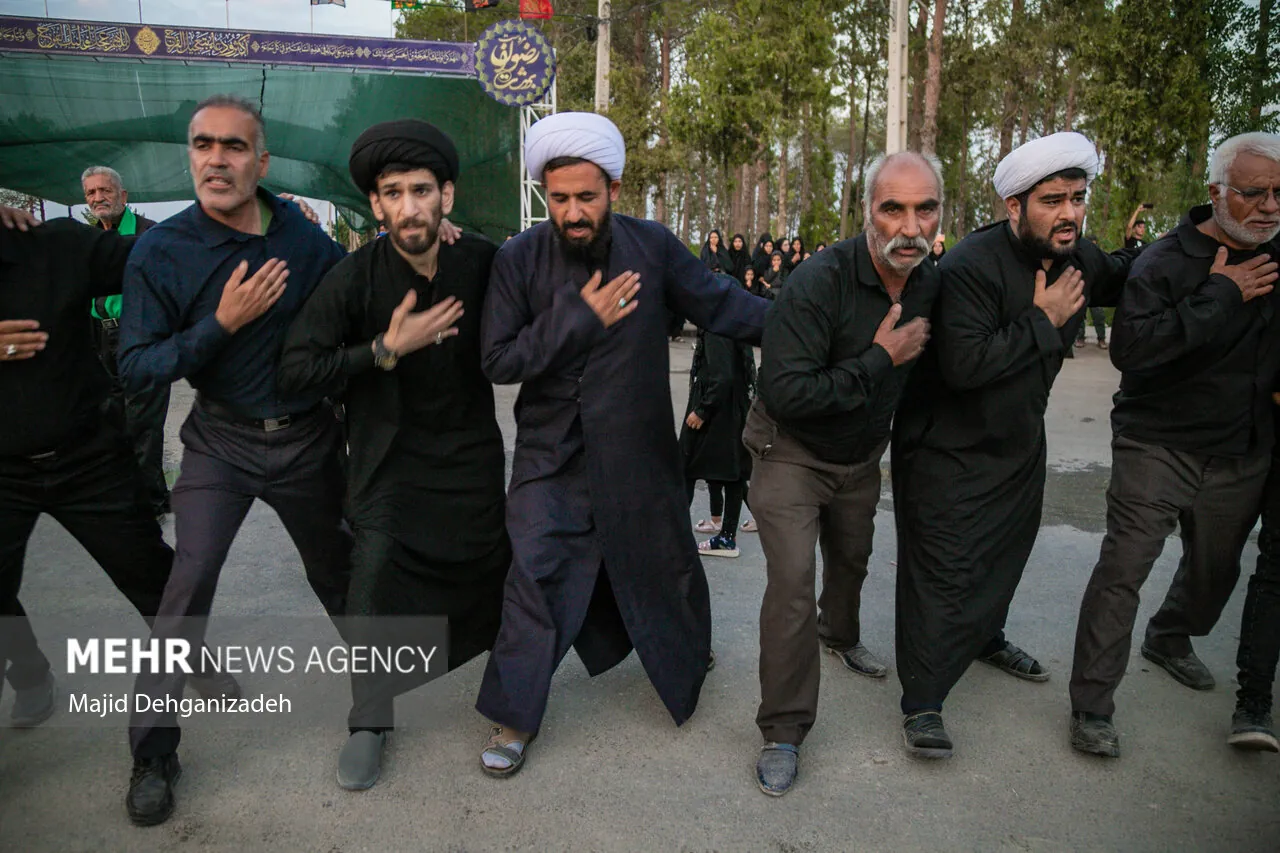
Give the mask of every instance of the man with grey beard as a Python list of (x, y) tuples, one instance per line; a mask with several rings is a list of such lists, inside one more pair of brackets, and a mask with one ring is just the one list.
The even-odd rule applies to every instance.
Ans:
[[(742, 440), (754, 458), (750, 501), (767, 561), (768, 582), (760, 617), (760, 675), (762, 699), (756, 720), (765, 742), (757, 764), (757, 785), (769, 796), (785, 795), (796, 779), (799, 747), (816, 719), (820, 668), (818, 640), (852, 672), (875, 678), (884, 677), (887, 667), (860, 642), (860, 593), (872, 549), (874, 518), (880, 495), (880, 464), (902, 389), (929, 336), (929, 317), (939, 288), (939, 275), (928, 255), (942, 216), (943, 175), (937, 159), (906, 151), (877, 161), (870, 167), (864, 203), (866, 232), (833, 246), (796, 268), (768, 317), (763, 338), (758, 398), (749, 415)], [(815, 600), (815, 545), (823, 552), (823, 593)]]
[[(1080, 752), (1118, 758), (1113, 697), (1127, 666), (1140, 589), (1169, 536), (1180, 527), (1182, 556), (1167, 597), (1147, 625), (1141, 653), (1190, 689), (1211, 690), (1215, 679), (1194, 653), (1190, 638), (1211, 632), (1236, 584), (1243, 547), (1257, 519), (1274, 446), (1274, 394), (1280, 365), (1280, 311), (1273, 290), (1280, 253), (1280, 135), (1252, 132), (1226, 140), (1215, 152), (1208, 169), (1211, 204), (1192, 208), (1179, 226), (1135, 263), (1117, 309), (1111, 357), (1122, 376), (1113, 411), (1113, 466), (1107, 498), (1107, 533), (1080, 608), (1071, 686), (1071, 744)], [(1269, 714), (1277, 648), (1277, 592), (1272, 547), (1274, 513), (1269, 512), (1259, 544), (1263, 553), (1242, 621), (1240, 694), (1231, 742), (1245, 748), (1276, 750)]]
[(1008, 611), (1039, 531), (1046, 473), (1045, 412), (1051, 387), (1084, 319), (1084, 304), (1114, 305), (1136, 249), (1108, 255), (1080, 237), (1089, 183), (1098, 172), (1098, 157), (1091, 141), (1070, 131), (1033, 140), (1010, 153), (999, 165), (992, 180), (1010, 218), (975, 231), (947, 253), (939, 265), (941, 280), (933, 337), (907, 387), (894, 424), (892, 470), (898, 549), (896, 612), (896, 658), (902, 688), (903, 736), (907, 753), (920, 758), (947, 758), (953, 747), (942, 721), (942, 703), (971, 663), (978, 659), (1020, 679), (1042, 682), (1050, 676), (1036, 659), (1005, 639), (1003, 631)]

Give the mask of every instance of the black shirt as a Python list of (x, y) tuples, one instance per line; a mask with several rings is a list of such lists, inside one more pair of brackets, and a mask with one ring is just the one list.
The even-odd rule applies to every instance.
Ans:
[[(865, 233), (834, 245), (798, 267), (781, 290), (766, 322), (758, 391), (768, 412), (788, 434), (802, 442), (816, 457), (839, 465), (868, 460), (889, 434), (891, 421), (913, 363), (894, 366), (887, 351), (872, 341), (893, 303), (873, 265)], [(939, 277), (933, 262), (926, 260), (912, 272), (901, 295), (903, 324), (918, 316), (929, 317), (939, 289)]]
[[(271, 219), (264, 236), (239, 232), (210, 218), (198, 203), (154, 226), (141, 237), (126, 270), (119, 362), (120, 375), (128, 391), (139, 394), (185, 377), (200, 392), (247, 418), (269, 418), (306, 411), (322, 399), (320, 393), (280, 394), (275, 384), (279, 355), (287, 327), (321, 279), (346, 253), (295, 206), (259, 189), (258, 198), (270, 207)], [(285, 260), (290, 274), (281, 298), (263, 315), (231, 335), (216, 321), (215, 314), (226, 284), (241, 260), (250, 262), (246, 280), (272, 258)]]
[[(1177, 450), (1235, 457), (1268, 450), (1272, 442), (1271, 396), (1280, 364), (1280, 292), (1244, 302), (1238, 286), (1229, 278), (1209, 273), (1221, 244), (1196, 228), (1212, 214), (1209, 204), (1192, 208), (1174, 232), (1149, 247), (1133, 268), (1116, 312), (1110, 358), (1123, 375), (1112, 415), (1114, 433)], [(1227, 263), (1236, 265), (1263, 252), (1280, 259), (1280, 240), (1251, 251), (1230, 250)]]
[(133, 239), (65, 219), (57, 219), (25, 232), (0, 228), (0, 320), (35, 320), (49, 336), (45, 349), (29, 360), (0, 361), (0, 397), (6, 410), (0, 420), (0, 455), (30, 455), (54, 449), (65, 443), (75, 431), (91, 425), (100, 404), (110, 389), (110, 379), (96, 356), (84, 307), (94, 297), (118, 292)]

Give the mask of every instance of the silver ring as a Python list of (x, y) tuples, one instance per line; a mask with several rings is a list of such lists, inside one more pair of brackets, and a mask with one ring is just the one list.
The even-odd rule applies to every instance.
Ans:
[(438, 345), (442, 343), (443, 337), (443, 332), (437, 332), (435, 343)]
[(5, 353), (7, 357), (11, 357), (15, 355), (18, 350), (17, 346), (13, 344), (9, 344), (6, 348)]
[(629, 301), (623, 296), (619, 301), (618, 306), (620, 309), (625, 308)]

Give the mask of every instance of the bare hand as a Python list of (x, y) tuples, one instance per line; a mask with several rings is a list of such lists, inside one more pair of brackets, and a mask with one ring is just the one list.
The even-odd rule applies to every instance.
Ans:
[(23, 232), (39, 225), (40, 221), (27, 211), (17, 208), (4, 206), (0, 206), (0, 225), (8, 229), (16, 229)]
[(1037, 270), (1035, 280), (1034, 304), (1043, 311), (1055, 327), (1061, 328), (1084, 307), (1085, 299), (1083, 294), (1084, 282), (1082, 273), (1069, 266), (1064, 271), (1052, 287), (1046, 287), (1047, 276), (1043, 270)]
[(881, 322), (873, 341), (887, 351), (896, 367), (920, 356), (929, 338), (929, 321), (922, 317), (917, 317), (900, 327), (895, 328), (901, 317), (902, 309), (900, 304), (894, 304)]
[(1223, 275), (1232, 280), (1240, 290), (1245, 302), (1271, 292), (1280, 273), (1277, 273), (1278, 265), (1266, 254), (1261, 254), (1236, 265), (1227, 265), (1228, 251), (1226, 247), (1220, 247), (1209, 273)]
[(285, 261), (273, 258), (267, 261), (249, 280), (244, 280), (248, 267), (248, 261), (241, 261), (227, 283), (215, 314), (217, 320), (228, 333), (235, 334), (244, 326), (265, 314), (283, 293), (289, 273)]
[(413, 313), (418, 294), (411, 288), (393, 313), (388, 329), (383, 336), (383, 345), (392, 352), (401, 357), (435, 343), (441, 343), (447, 338), (457, 335), (459, 331), (454, 324), (465, 314), (462, 303), (451, 295), (425, 311)]
[(9, 320), (0, 322), (0, 361), (16, 361), (29, 359), (45, 348), (48, 337), (48, 333), (39, 331), (39, 322), (32, 320)]
[(451, 245), (462, 236), (463, 232), (459, 227), (454, 224), (447, 218), (443, 218), (438, 229), (438, 237), (445, 243)]
[(312, 223), (316, 225), (321, 225), (319, 217), (314, 209), (305, 201), (299, 197), (289, 193), (280, 193), (278, 197), (287, 201), (292, 202), (299, 207), (306, 218)]
[(701, 429), (705, 422), (694, 412), (690, 412), (686, 419), (686, 423), (688, 427), (694, 430), (698, 430)]
[(638, 302), (634, 297), (640, 288), (640, 274), (627, 271), (621, 274), (606, 285), (601, 286), (602, 273), (597, 271), (580, 292), (582, 297), (597, 315), (607, 329), (636, 309)]

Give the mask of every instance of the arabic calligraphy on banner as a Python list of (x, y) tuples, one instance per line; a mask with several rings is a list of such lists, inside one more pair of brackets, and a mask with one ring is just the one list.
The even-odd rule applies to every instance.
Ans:
[(502, 21), (488, 28), (476, 43), (476, 71), (482, 87), (488, 95), (504, 105), (512, 106), (536, 103), (544, 96), (554, 77), (555, 61), (553, 50), (539, 29), (533, 25), (523, 21)]
[(0, 52), (164, 59), (381, 69), (470, 77), (476, 75), (475, 46), (470, 44), (307, 34), (261, 33), (252, 31), (117, 24), (0, 16)]

